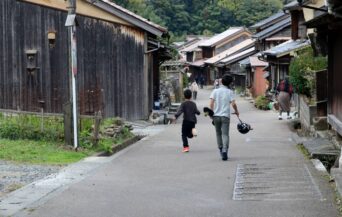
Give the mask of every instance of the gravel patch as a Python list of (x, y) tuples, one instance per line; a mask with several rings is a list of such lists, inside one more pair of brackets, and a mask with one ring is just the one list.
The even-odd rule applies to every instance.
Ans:
[(11, 192), (16, 190), (26, 185), (43, 178), (54, 173), (58, 173), (62, 166), (37, 165), (25, 164), (19, 164), (0, 160), (0, 198)]

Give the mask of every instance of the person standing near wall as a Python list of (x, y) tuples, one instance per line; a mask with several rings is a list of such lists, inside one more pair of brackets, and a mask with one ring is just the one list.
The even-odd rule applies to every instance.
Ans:
[(281, 120), (282, 120), (282, 112), (287, 112), (287, 119), (291, 119), (290, 113), (291, 103), (290, 101), (293, 93), (293, 88), (291, 84), (289, 82), (288, 78), (286, 78), (280, 82), (277, 87), (277, 99), (279, 103), (279, 114), (278, 119)]

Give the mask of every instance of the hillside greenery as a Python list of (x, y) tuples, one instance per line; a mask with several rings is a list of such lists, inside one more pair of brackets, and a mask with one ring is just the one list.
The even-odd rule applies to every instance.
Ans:
[(289, 0), (110, 0), (115, 3), (140, 15), (141, 16), (167, 28), (170, 33), (172, 41), (175, 41), (184, 39), (185, 35), (211, 35), (222, 32), (232, 26), (243, 26), (248, 27), (261, 20), (268, 17), (281, 9)]

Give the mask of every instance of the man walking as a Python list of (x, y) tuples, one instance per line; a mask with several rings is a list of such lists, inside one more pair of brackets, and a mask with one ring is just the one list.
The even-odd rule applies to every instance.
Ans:
[(239, 117), (239, 113), (235, 101), (233, 91), (229, 87), (233, 80), (231, 76), (225, 74), (222, 78), (222, 85), (218, 89), (214, 89), (210, 96), (210, 107), (214, 112), (213, 120), (214, 122), (216, 133), (218, 147), (221, 155), (222, 160), (225, 161), (228, 159), (229, 139), (229, 135), (230, 113), (230, 105), (232, 105), (235, 114)]

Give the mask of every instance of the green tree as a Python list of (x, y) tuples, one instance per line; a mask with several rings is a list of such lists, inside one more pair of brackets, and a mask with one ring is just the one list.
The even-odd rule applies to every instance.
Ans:
[(111, 0), (114, 2), (134, 12), (151, 21), (168, 28), (171, 36), (176, 39), (184, 38), (185, 35), (194, 34), (213, 34), (222, 32), (231, 26), (249, 26), (262, 19), (266, 18), (280, 9), (283, 2), (287, 2), (289, 0)]
[(282, 7), (282, 2), (278, 0), (219, 0), (219, 5), (220, 5), (226, 8), (231, 11), (234, 15), (236, 20), (239, 25), (249, 26), (265, 18), (266, 18), (275, 13)]
[(327, 58), (320, 56), (316, 57), (313, 55), (313, 51), (311, 47), (308, 47), (298, 52), (299, 55), (291, 61), (289, 69), (290, 76), (290, 80), (294, 87), (296, 92), (300, 94), (303, 94), (309, 97), (314, 97), (316, 88), (315, 83), (315, 75), (316, 71), (322, 70), (327, 68)]

